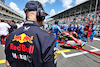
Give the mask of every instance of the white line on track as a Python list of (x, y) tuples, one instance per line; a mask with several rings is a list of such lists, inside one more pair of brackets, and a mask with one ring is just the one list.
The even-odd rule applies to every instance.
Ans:
[(85, 44), (88, 46), (94, 49), (100, 49), (98, 48), (97, 48), (88, 44)]
[[(60, 53), (65, 57), (63, 58), (68, 58), (77, 56), (89, 53), (85, 51), (82, 52), (79, 52), (66, 55), (65, 53)], [(90, 50), (91, 51), (93, 52), (100, 51), (100, 49), (97, 48), (88, 44), (85, 44), (88, 46), (94, 49)]]
[[(81, 52), (80, 52), (67, 55), (63, 56), (66, 58), (77, 56), (89, 53), (85, 51)], [(96, 49), (92, 50), (89, 50), (93, 52), (100, 51), (100, 49)]]
[[(66, 54), (64, 53), (60, 53), (64, 56), (66, 56)], [(58, 47), (57, 50), (59, 51)]]
[(98, 38), (94, 38), (94, 40), (100, 41), (100, 39)]

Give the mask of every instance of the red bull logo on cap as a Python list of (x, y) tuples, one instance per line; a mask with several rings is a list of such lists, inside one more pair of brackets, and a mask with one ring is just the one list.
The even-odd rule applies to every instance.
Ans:
[(32, 39), (33, 41), (33, 36), (30, 37), (28, 36), (24, 33), (22, 33), (22, 34), (17, 36), (15, 35), (13, 40), (11, 41), (20, 41), (18, 42), (22, 43), (26, 42), (33, 43)]

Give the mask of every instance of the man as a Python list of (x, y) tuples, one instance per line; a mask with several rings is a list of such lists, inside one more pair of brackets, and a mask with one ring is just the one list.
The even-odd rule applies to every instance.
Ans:
[(72, 35), (76, 38), (78, 38), (78, 35), (76, 29), (77, 31), (77, 27), (76, 23), (74, 23), (73, 28)]
[(63, 27), (62, 27), (65, 32), (67, 31), (67, 26), (65, 22), (63, 23)]
[(84, 30), (82, 37), (82, 40), (86, 42), (88, 42), (88, 34), (87, 36), (88, 32), (89, 26), (90, 25), (86, 24)]
[(20, 26), (21, 28), (23, 26), (24, 22), (24, 20), (22, 20)]
[(8, 24), (4, 22), (4, 21), (3, 19), (0, 23), (0, 31), (1, 41), (3, 45), (4, 48), (5, 46), (5, 41), (9, 33), (9, 29), (11, 28)]
[[(58, 37), (59, 36), (58, 32), (61, 33), (61, 30), (59, 26), (58, 27), (58, 22), (60, 21), (55, 21), (55, 25), (52, 25), (50, 29), (49, 30), (54, 36), (58, 41)], [(56, 43), (56, 48), (58, 43), (58, 42), (57, 40)]]
[(17, 29), (17, 25), (16, 25), (14, 20), (12, 20), (10, 24), (11, 27), (10, 32), (10, 33)]
[(68, 28), (69, 33), (71, 34), (73, 30), (73, 26), (72, 23), (71, 23)]
[(19, 20), (16, 24), (18, 29), (23, 26), (20, 25), (22, 24), (21, 23)]
[(80, 28), (79, 26), (79, 31), (78, 35), (81, 40), (84, 30), (85, 26), (84, 28), (83, 24), (81, 24)]
[(92, 23), (91, 29), (90, 40), (87, 42), (93, 42), (94, 35), (97, 27), (93, 24)]
[[(6, 56), (6, 60), (9, 60), (6, 62), (7, 66), (16, 67), (56, 67), (56, 63), (54, 57), (54, 49), (56, 45), (56, 39), (52, 36), (54, 35), (50, 34), (47, 32), (41, 29), (40, 26), (42, 26), (45, 18), (46, 14), (43, 9), (42, 4), (37, 1), (29, 1), (26, 5), (24, 10), (26, 14), (26, 20), (28, 20), (24, 23), (23, 27), (20, 28), (12, 32), (7, 39), (6, 44), (5, 52)], [(38, 14), (39, 11), (39, 16)]]
[(73, 28), (73, 32), (76, 32), (77, 27), (76, 23), (74, 23)]

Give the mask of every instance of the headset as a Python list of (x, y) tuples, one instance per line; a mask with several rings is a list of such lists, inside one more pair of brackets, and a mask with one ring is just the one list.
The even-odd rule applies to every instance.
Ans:
[(37, 1), (36, 1), (39, 5), (37, 8), (37, 21), (43, 21), (45, 18), (45, 12), (43, 8), (41, 3)]
[[(38, 3), (37, 12), (37, 16), (36, 14), (37, 20), (38, 21), (43, 21), (44, 20), (46, 15), (48, 15), (44, 10), (41, 3), (39, 1), (35, 1)], [(25, 13), (29, 11), (31, 11), (27, 8), (25, 8), (24, 11)], [(27, 20), (27, 17), (26, 18)]]

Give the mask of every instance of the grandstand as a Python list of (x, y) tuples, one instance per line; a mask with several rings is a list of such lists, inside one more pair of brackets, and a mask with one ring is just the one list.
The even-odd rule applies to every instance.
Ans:
[(5, 0), (0, 0), (0, 19), (3, 20), (9, 20), (7, 21), (12, 20), (19, 21), (24, 20), (23, 17), (24, 16), (22, 16), (17, 12), (15, 11), (5, 4)]
[(85, 2), (75, 6), (69, 9), (67, 9), (57, 14), (50, 17), (51, 18), (53, 18), (55, 20), (59, 19), (63, 21), (67, 20), (65, 21), (69, 22), (73, 22), (82, 23), (87, 22), (85, 23), (92, 22), (93, 24), (94, 20), (96, 23), (98, 21), (99, 24), (100, 20), (100, 0), (89, 0)]

